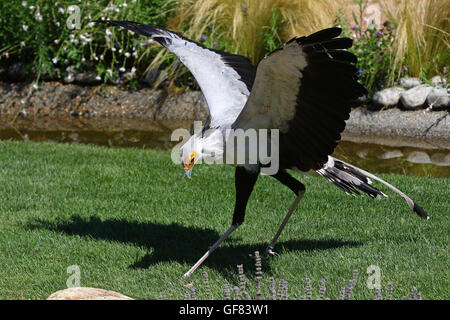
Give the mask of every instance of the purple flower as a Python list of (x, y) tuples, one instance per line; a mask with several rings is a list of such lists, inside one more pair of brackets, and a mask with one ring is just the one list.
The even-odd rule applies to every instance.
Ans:
[(356, 25), (353, 25), (352, 28), (354, 31), (356, 29)]
[(113, 46), (117, 49), (119, 48), (119, 45), (117, 43)]
[(392, 30), (394, 29), (393, 25), (390, 25), (389, 29)]
[(448, 72), (448, 70), (446, 64), (443, 68), (443, 71), (446, 75)]
[(408, 67), (406, 66), (404, 66), (404, 70), (405, 72), (408, 71)]
[(215, 46), (218, 47), (221, 45), (219, 43), (215, 43)]
[(202, 37), (202, 40), (206, 40), (207, 38), (204, 34)]
[(376, 35), (378, 38), (381, 34), (381, 32), (377, 31), (376, 34)]
[(363, 69), (359, 69), (358, 72), (360, 76), (364, 71)]
[(245, 17), (247, 17), (248, 16), (247, 7), (244, 5), (241, 6), (241, 11), (242, 11)]
[(210, 26), (209, 24), (209, 29), (212, 29), (213, 27), (212, 23)]

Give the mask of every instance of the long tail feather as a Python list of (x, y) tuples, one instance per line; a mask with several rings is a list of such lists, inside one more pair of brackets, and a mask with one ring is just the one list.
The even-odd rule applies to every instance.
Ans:
[(423, 208), (421, 207), (410, 198), (398, 189), (380, 178), (362, 169), (356, 167), (343, 161), (330, 156), (328, 162), (325, 167), (316, 171), (320, 174), (348, 193), (353, 193), (360, 194), (358, 190), (363, 191), (373, 198), (379, 198), (381, 195), (386, 197), (386, 195), (377, 189), (371, 186), (370, 178), (383, 184), (399, 195), (405, 200), (409, 207), (421, 217), (428, 220), (430, 218)]

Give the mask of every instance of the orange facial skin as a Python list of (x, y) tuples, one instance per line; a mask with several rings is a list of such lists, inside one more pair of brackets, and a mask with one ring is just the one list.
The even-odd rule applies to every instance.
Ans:
[(195, 163), (196, 161), (196, 153), (194, 152), (192, 152), (184, 166), (184, 170), (187, 171), (191, 169)]

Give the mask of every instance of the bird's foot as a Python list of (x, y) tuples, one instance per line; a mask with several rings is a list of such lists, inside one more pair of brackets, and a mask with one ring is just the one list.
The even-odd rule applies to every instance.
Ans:
[(278, 255), (274, 250), (273, 252), (273, 247), (269, 245), (266, 249), (264, 254), (267, 255), (274, 256)]

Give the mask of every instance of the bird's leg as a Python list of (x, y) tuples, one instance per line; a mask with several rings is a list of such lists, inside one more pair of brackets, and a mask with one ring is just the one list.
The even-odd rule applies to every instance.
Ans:
[(268, 246), (265, 251), (265, 254), (276, 255), (276, 252), (273, 251), (274, 246), (284, 228), (290, 217), (297, 207), (299, 202), (302, 197), (304, 193), (304, 190), (303, 192), (299, 194), (293, 202), (289, 210), (279, 228), (277, 232), (271, 242)]
[(219, 245), (222, 242), (240, 225), (231, 225), (231, 227), (217, 240), (201, 258), (192, 266), (190, 270), (183, 275), (184, 278), (189, 277), (208, 257)]
[(286, 171), (282, 170), (272, 177), (274, 177), (282, 183), (290, 188), (297, 196), (290, 207), (288, 212), (284, 218), (277, 232), (271, 242), (265, 250), (265, 254), (276, 255), (276, 254), (273, 250), (275, 244), (288, 221), (290, 217), (297, 207), (299, 202), (303, 196), (305, 192), (305, 186), (287, 173)]
[(191, 275), (208, 257), (239, 225), (243, 223), (245, 215), (245, 209), (249, 198), (258, 177), (259, 172), (249, 172), (243, 167), (237, 166), (235, 173), (235, 177), (236, 199), (234, 212), (233, 217), (232, 225), (210, 248), (194, 265), (190, 270), (183, 275), (183, 277), (187, 277)]

